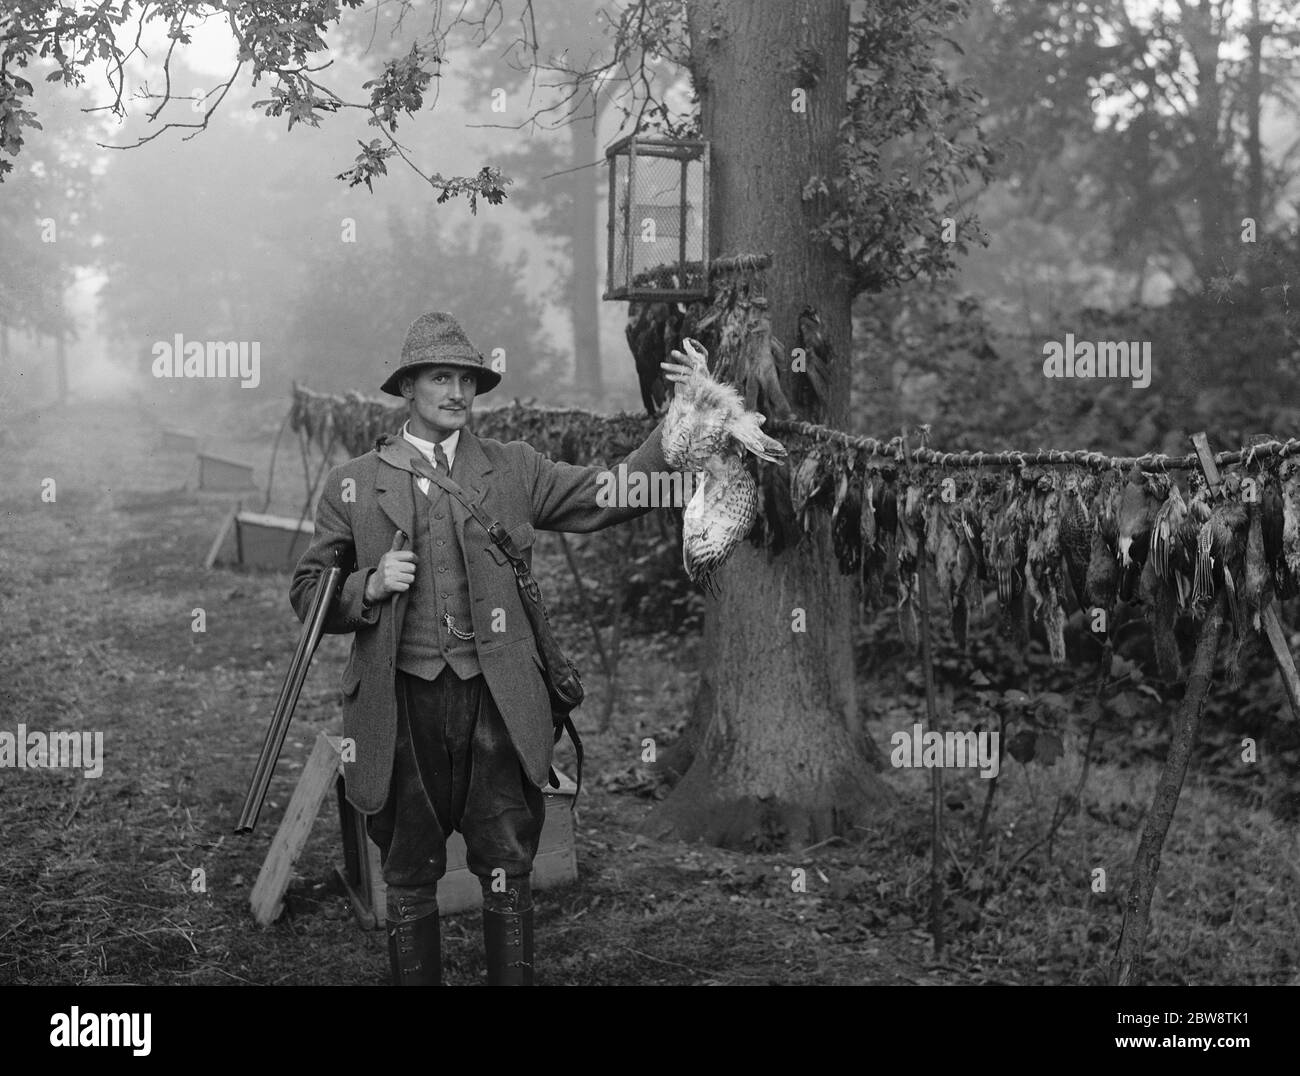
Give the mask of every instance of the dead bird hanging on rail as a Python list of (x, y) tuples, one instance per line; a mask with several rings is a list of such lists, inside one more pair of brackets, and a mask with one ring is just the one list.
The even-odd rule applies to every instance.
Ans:
[(683, 562), (689, 578), (716, 596), (715, 573), (752, 528), (758, 509), (758, 491), (742, 460), (746, 451), (768, 462), (781, 462), (787, 457), (784, 445), (760, 431), (765, 416), (746, 409), (738, 390), (711, 377), (705, 350), (696, 340), (683, 338), (685, 352), (673, 351), (678, 363), (661, 363), (666, 378), (673, 383), (673, 394), (663, 425), (662, 442), (666, 461), (676, 469), (705, 473), (683, 516)]

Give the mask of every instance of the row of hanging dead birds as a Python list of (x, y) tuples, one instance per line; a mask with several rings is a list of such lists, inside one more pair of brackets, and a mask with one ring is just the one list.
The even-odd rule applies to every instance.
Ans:
[(381, 401), (367, 398), (355, 391), (342, 396), (316, 392), (295, 383), (288, 420), (290, 429), (304, 438), (325, 456), (329, 456), (337, 445), (350, 457), (361, 456), (371, 449), (378, 438), (399, 429), (406, 416), (406, 410)]
[(1300, 459), (1271, 457), (1246, 474), (1237, 469), (1224, 475), (1221, 493), (1213, 496), (1200, 474), (1190, 473), (1183, 488), (1168, 473), (1028, 465), (1003, 471), (930, 469), (909, 480), (897, 463), (843, 449), (814, 445), (795, 467), (791, 482), (793, 511), (805, 529), (811, 529), (813, 508), (830, 509), (833, 550), (843, 573), (861, 573), (867, 594), (879, 596), (891, 559), (897, 575), (900, 632), (915, 647), (921, 623), (917, 575), (922, 542), (959, 645), (965, 646), (969, 617), (983, 607), (983, 585), (994, 587), (1004, 626), (1016, 624), (1016, 603), (1024, 599), (1045, 632), (1052, 661), (1065, 661), (1066, 591), (1083, 611), (1105, 610), (1108, 624), (1118, 600), (1141, 603), (1149, 623), (1162, 676), (1177, 678), (1182, 667), (1173, 625), (1180, 613), (1200, 617), (1222, 589), (1226, 597), (1237, 647), (1260, 628), (1260, 614), (1272, 599), (1300, 594)]
[[(549, 458), (577, 463), (615, 461), (627, 455), (645, 439), (649, 427), (644, 417), (628, 414), (605, 416), (576, 409), (541, 408), (516, 401), (498, 408), (475, 410), (472, 429), (480, 436), (503, 440), (524, 439)], [(343, 396), (317, 392), (295, 384), (288, 419), (290, 430), (300, 434), (323, 455), (338, 449), (351, 458), (369, 452), (379, 437), (399, 430), (408, 415), (405, 407), (351, 392)]]
[[(922, 541), (959, 644), (965, 646), (970, 614), (983, 608), (983, 584), (994, 586), (1004, 626), (1013, 626), (1022, 600), (1044, 628), (1052, 661), (1065, 661), (1066, 587), (1081, 610), (1105, 610), (1108, 625), (1118, 600), (1140, 602), (1151, 625), (1158, 663), (1164, 676), (1178, 677), (1182, 667), (1173, 625), (1181, 612), (1200, 617), (1222, 588), (1227, 600), (1235, 649), (1260, 627), (1261, 612), (1275, 596), (1286, 599), (1300, 592), (1300, 460), (1271, 457), (1250, 475), (1229, 471), (1219, 495), (1212, 495), (1201, 475), (1190, 473), (1184, 488), (1167, 473), (1061, 466), (927, 471), (916, 481), (901, 479), (898, 464), (857, 450), (813, 443), (795, 467), (759, 466), (760, 491), (742, 462), (747, 454), (780, 465), (786, 448), (761, 433), (758, 405), (782, 419), (794, 415), (775, 373), (785, 351), (771, 333), (760, 263), (733, 274), (717, 287), (708, 311), (682, 306), (675, 320), (661, 308), (630, 310), (645, 348), (683, 346), (662, 370), (678, 383), (664, 423), (664, 452), (671, 466), (706, 467), (707, 476), (684, 515), (683, 560), (689, 577), (716, 595), (718, 570), (758, 521), (761, 541), (775, 554), (812, 527), (811, 510), (829, 509), (833, 550), (842, 573), (861, 573), (866, 595), (878, 597), (891, 560), (897, 576), (900, 632), (914, 648), (920, 631), (918, 571)], [(821, 411), (826, 400), (830, 354), (815, 310), (806, 307), (798, 320), (796, 343), (805, 355), (805, 374), (791, 380), (804, 413)], [(704, 346), (684, 336), (689, 328), (717, 348), (710, 374)], [(649, 315), (669, 318), (656, 338), (646, 331)]]
[[(1180, 613), (1200, 616), (1222, 588), (1238, 645), (1259, 627), (1260, 612), (1274, 596), (1287, 599), (1300, 591), (1300, 459), (1271, 456), (1247, 472), (1237, 469), (1224, 475), (1222, 496), (1212, 496), (1200, 474), (1189, 473), (1182, 486), (1166, 473), (1053, 466), (988, 469), (927, 468), (908, 479), (897, 461), (850, 448), (813, 443), (787, 472), (784, 447), (764, 435), (738, 391), (716, 381), (693, 341), (665, 424), (664, 449), (671, 465), (707, 474), (683, 520), (683, 561), (690, 578), (716, 594), (717, 571), (759, 520), (764, 524), (758, 539), (772, 548), (812, 528), (814, 511), (829, 511), (833, 552), (843, 573), (861, 573), (866, 595), (880, 599), (886, 572), (896, 572), (900, 631), (910, 645), (918, 639), (920, 616), (917, 571), (922, 541), (958, 641), (964, 645), (970, 617), (982, 608), (985, 583), (995, 590), (1004, 624), (1014, 625), (1021, 600), (1042, 625), (1053, 661), (1064, 661), (1067, 593), (1080, 609), (1113, 611), (1118, 600), (1139, 602), (1147, 613), (1162, 674), (1174, 678), (1181, 666), (1173, 625)], [(488, 437), (524, 437), (549, 455), (581, 463), (624, 456), (644, 434), (644, 420), (524, 407), (517, 404), (475, 417), (477, 430)], [(295, 387), (291, 424), (324, 450), (335, 438), (349, 454), (360, 454), (401, 419), (402, 412), (354, 393), (342, 398)], [(768, 462), (760, 468), (761, 491), (744, 462), (750, 453)]]

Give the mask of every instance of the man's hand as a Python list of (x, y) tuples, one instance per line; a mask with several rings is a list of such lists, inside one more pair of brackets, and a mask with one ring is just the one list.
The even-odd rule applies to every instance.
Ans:
[(372, 605), (384, 600), (394, 594), (408, 590), (413, 582), (418, 558), (413, 551), (401, 549), (406, 539), (405, 533), (399, 529), (395, 536), (392, 549), (382, 556), (376, 569), (368, 578), (365, 590), (366, 601)]

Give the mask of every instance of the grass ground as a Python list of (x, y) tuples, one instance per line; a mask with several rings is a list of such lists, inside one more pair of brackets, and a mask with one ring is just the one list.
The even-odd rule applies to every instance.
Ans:
[[(318, 652), (256, 836), (237, 839), (232, 826), (299, 628), (286, 599), (288, 574), (200, 567), (233, 496), (195, 492), (190, 457), (167, 457), (157, 449), (161, 417), (135, 404), (82, 402), (11, 425), (0, 447), (7, 475), (0, 506), (0, 729), (98, 730), (105, 736), (104, 776), (93, 780), (60, 770), (0, 770), (0, 983), (384, 983), (387, 972), (382, 936), (359, 928), (331, 871), (342, 855), (332, 816), (320, 818), (297, 868), (284, 916), (266, 931), (252, 925), (247, 899), (272, 834), (318, 731), (340, 731), (336, 686), (348, 639), (327, 636)], [(971, 851), (983, 782), (950, 780), (948, 946), (942, 962), (932, 960), (927, 930), (929, 774), (888, 769), (899, 807), (877, 827), (802, 853), (752, 854), (653, 842), (634, 832), (663, 789), (640, 765), (640, 738), (678, 728), (693, 695), (694, 638), (626, 639), (619, 706), (609, 732), (587, 730), (588, 777), (577, 819), (580, 880), (538, 897), (538, 982), (545, 984), (1100, 983), (1119, 931), (1124, 887), (1158, 767), (1153, 759), (1093, 764), (1079, 811), (1067, 818), (1049, 846), (1041, 843), (1055, 799), (1075, 785), (1081, 763), (1079, 740), (1067, 734), (1064, 758), (1049, 770), (1007, 762), (999, 787), (988, 854), (979, 862)], [(1300, 952), (1300, 844), (1294, 824), (1223, 794), (1209, 772), (1192, 772), (1165, 848), (1149, 947), (1151, 981), (1163, 983), (1295, 983)], [(868, 729), (887, 755), (888, 729), (923, 719), (917, 692), (862, 668), (859, 687), (875, 718)], [(446, 980), (455, 985), (483, 980), (478, 917), (469, 913), (445, 921)], [(223, 453), (255, 462), (262, 481), (278, 415), (251, 412), (224, 436)], [(296, 516), (303, 483), (295, 452), (281, 458), (271, 510)], [(585, 627), (567, 626), (581, 668), (596, 668)], [(543, 574), (565, 571), (556, 546), (538, 556)], [(602, 708), (598, 675), (579, 724)], [(44, 477), (57, 481), (54, 503), (40, 499)], [(206, 632), (191, 631), (196, 608), (205, 611)], [(807, 892), (792, 889), (795, 869), (805, 871)], [(1094, 891), (1095, 869), (1106, 870), (1106, 891)]]

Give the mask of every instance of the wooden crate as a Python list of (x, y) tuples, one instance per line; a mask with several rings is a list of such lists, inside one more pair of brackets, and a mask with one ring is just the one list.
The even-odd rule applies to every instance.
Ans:
[(292, 569), (309, 544), (314, 531), (314, 524), (310, 521), (251, 512), (239, 511), (235, 517), (235, 536), (238, 564), (281, 570)]
[[(540, 890), (577, 880), (576, 846), (571, 805), (577, 788), (572, 781), (560, 774), (561, 789), (546, 791), (546, 816), (531, 877), (532, 888)], [(483, 901), (479, 880), (467, 869), (465, 843), (461, 834), (453, 833), (447, 842), (447, 873), (439, 884), (439, 910), (443, 915), (480, 908)]]
[(204, 454), (200, 454), (198, 458), (199, 464), (199, 486), (200, 490), (231, 491), (247, 490), (255, 487), (253, 466)]
[(170, 429), (164, 429), (161, 434), (161, 446), (164, 451), (188, 454), (197, 454), (199, 445), (198, 436), (182, 431)]

